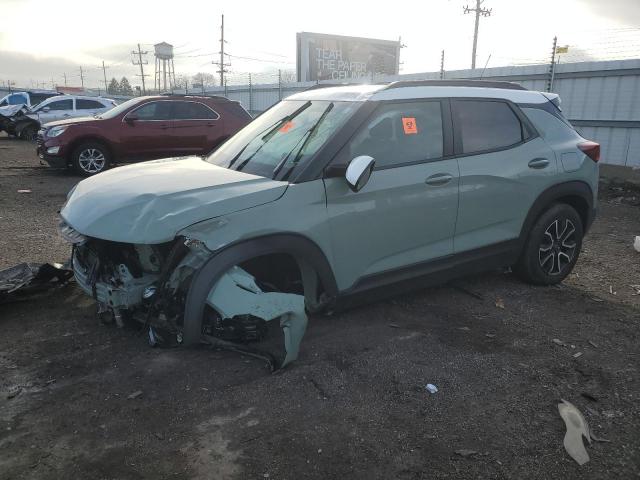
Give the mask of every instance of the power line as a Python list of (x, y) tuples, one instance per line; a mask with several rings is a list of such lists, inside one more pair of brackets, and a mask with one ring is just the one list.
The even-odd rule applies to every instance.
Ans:
[(471, 8), (467, 6), (464, 7), (464, 14), (475, 12), (475, 22), (472, 55), (472, 59), (471, 68), (475, 70), (476, 60), (477, 42), (478, 38), (479, 22), (480, 16), (488, 17), (492, 14), (492, 9), (488, 9), (481, 7), (485, 0), (476, 0), (476, 8)]

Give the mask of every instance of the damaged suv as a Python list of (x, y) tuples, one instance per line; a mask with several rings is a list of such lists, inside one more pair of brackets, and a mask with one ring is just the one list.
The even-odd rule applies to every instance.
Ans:
[(73, 244), (73, 267), (78, 284), (97, 301), (100, 310), (118, 323), (134, 318), (148, 328), (150, 341), (189, 344), (208, 342), (261, 355), (279, 368), (296, 358), (307, 321), (306, 313), (336, 307), (366, 291), (392, 292), (391, 284), (412, 287), (444, 282), (467, 273), (509, 266), (525, 281), (546, 285), (561, 282), (576, 264), (583, 236), (594, 219), (597, 190), (599, 145), (582, 138), (562, 115), (557, 95), (528, 91), (518, 85), (501, 82), (427, 81), (314, 89), (288, 97), (261, 115), (209, 156), (167, 159), (123, 167), (80, 182), (70, 193), (61, 214), (60, 234)]

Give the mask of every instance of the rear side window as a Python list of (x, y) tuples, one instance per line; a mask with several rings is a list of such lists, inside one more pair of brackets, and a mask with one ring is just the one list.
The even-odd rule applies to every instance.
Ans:
[(73, 103), (72, 99), (67, 99), (63, 100), (59, 100), (49, 103), (42, 108), (48, 107), (50, 111), (73, 110)]
[(83, 109), (99, 109), (106, 108), (103, 104), (97, 101), (84, 99), (76, 99), (76, 109), (80, 110)]
[(523, 141), (525, 137), (523, 126), (515, 113), (507, 103), (498, 101), (455, 100), (452, 104), (454, 117), (460, 137), (462, 153), (469, 154), (501, 149), (514, 145)]
[(147, 121), (154, 120), (167, 120), (171, 118), (171, 102), (167, 101), (159, 101), (157, 102), (151, 102), (144, 105), (133, 111), (139, 120)]
[(436, 159), (443, 157), (443, 130), (441, 106), (440, 102), (430, 101), (392, 104), (386, 104), (377, 109), (373, 116), (354, 137), (347, 146), (349, 157), (348, 161), (360, 155), (368, 155), (375, 159), (376, 169)]
[(211, 109), (203, 104), (198, 102), (173, 102), (173, 111), (172, 118), (179, 120), (215, 120), (219, 118), (219, 115)]

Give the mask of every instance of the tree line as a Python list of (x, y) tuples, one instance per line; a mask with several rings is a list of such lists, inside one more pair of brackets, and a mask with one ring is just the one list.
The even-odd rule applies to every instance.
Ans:
[(107, 89), (107, 93), (112, 95), (116, 95), (133, 96), (134, 92), (127, 78), (123, 77), (119, 82), (114, 76), (110, 82)]

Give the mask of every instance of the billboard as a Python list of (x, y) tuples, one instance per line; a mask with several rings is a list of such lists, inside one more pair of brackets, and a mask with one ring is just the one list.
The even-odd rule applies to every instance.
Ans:
[(304, 32), (299, 32), (297, 36), (297, 81), (311, 81), (332, 80), (342, 82), (349, 82), (367, 78), (371, 78), (372, 74), (386, 74), (391, 75), (398, 74), (400, 42), (374, 39)]

